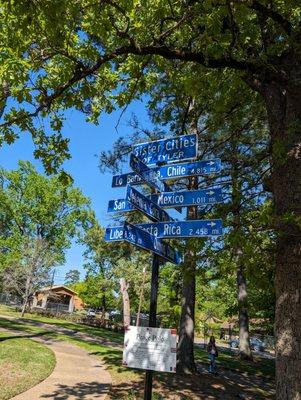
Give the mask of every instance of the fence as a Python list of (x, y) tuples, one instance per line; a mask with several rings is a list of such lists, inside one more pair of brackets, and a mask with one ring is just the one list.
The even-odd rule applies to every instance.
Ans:
[[(0, 304), (16, 307), (21, 307), (23, 303), (22, 299), (20, 297), (10, 294), (4, 293), (0, 293)], [(69, 312), (69, 305), (53, 302), (47, 302), (47, 304), (46, 309), (42, 309), (38, 308), (35, 310), (39, 310), (50, 312), (54, 314), (67, 313)]]
[(62, 303), (50, 302), (48, 301), (46, 305), (46, 310), (55, 313), (60, 313), (69, 312), (69, 305), (64, 304)]
[(21, 307), (22, 305), (22, 299), (19, 297), (11, 294), (1, 293), (0, 294), (0, 304), (2, 304), (10, 306)]

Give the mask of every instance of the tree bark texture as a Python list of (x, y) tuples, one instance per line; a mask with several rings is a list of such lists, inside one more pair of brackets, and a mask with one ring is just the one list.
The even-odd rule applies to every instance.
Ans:
[(266, 104), (271, 134), (272, 160), (272, 187), (274, 196), (275, 216), (274, 222), (277, 233), (276, 265), (275, 280), (276, 301), (275, 320), (276, 350), (276, 400), (301, 400), (301, 222), (301, 95), (301, 57), (288, 56), (286, 63), (290, 71), (290, 83), (285, 87), (280, 87), (275, 83), (266, 84), (263, 92)]
[(192, 260), (185, 263), (185, 269), (183, 273), (182, 300), (182, 304), (180, 321), (179, 332), (178, 356), (177, 367), (177, 371), (187, 373), (196, 371), (194, 356), (194, 338), (195, 316), (195, 261)]
[(241, 359), (248, 360), (253, 360), (250, 344), (249, 323), (248, 304), (247, 285), (243, 257), (243, 250), (240, 244), (243, 236), (242, 228), (241, 211), (242, 188), (239, 176), (239, 171), (237, 155), (238, 151), (237, 147), (239, 142), (237, 137), (233, 138), (232, 147), (232, 157), (231, 161), (232, 165), (231, 169), (232, 191), (232, 202), (233, 224), (233, 239), (234, 237), (233, 253), (236, 266), (237, 288), (238, 319), (239, 331), (239, 350)]
[(138, 309), (137, 313), (136, 326), (139, 326), (140, 322), (140, 317), (142, 304), (144, 297), (144, 291), (146, 275), (146, 267), (144, 267), (143, 270), (143, 279), (141, 288), (140, 293)]
[(239, 343), (240, 357), (245, 360), (252, 360), (252, 354), (250, 345), (249, 324), (249, 320), (247, 298), (247, 286), (245, 276), (242, 265), (239, 264), (240, 255), (238, 252), (237, 257), (237, 295), (239, 316)]
[[(181, 314), (179, 328), (179, 341), (177, 355), (177, 371), (187, 373), (196, 371), (196, 367), (194, 357), (194, 340), (195, 318), (195, 300), (196, 280), (195, 276), (196, 272), (196, 263), (194, 251), (189, 248), (189, 239), (187, 242), (187, 247), (185, 253), (185, 259), (183, 267), (182, 296), (182, 301)], [(197, 219), (197, 211), (196, 207), (188, 207), (187, 215), (187, 219)], [(193, 178), (191, 181), (190, 189), (197, 188), (197, 178)]]
[(128, 286), (125, 279), (121, 277), (120, 282), (120, 286), (123, 299), (123, 309), (124, 327), (125, 327), (129, 326), (131, 321), (130, 320), (130, 304), (129, 297), (127, 289), (128, 289)]
[(28, 304), (31, 291), (31, 289), (32, 283), (31, 285), (32, 279), (32, 273), (30, 273), (27, 277), (26, 279), (25, 288), (24, 298), (21, 312), (21, 316), (23, 319), (26, 309), (26, 308)]
[(27, 305), (27, 299), (25, 299), (22, 306), (21, 314), (21, 318), (22, 318), (24, 317)]

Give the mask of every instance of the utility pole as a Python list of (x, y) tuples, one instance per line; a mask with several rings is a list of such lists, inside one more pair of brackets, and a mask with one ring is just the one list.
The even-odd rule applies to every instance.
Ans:
[[(158, 294), (159, 278), (159, 273), (160, 257), (154, 253), (152, 263), (151, 290), (150, 302), (149, 317), (149, 327), (156, 327), (156, 323), (157, 301)], [(145, 375), (144, 394), (144, 400), (152, 400), (152, 390), (153, 370), (147, 370)]]

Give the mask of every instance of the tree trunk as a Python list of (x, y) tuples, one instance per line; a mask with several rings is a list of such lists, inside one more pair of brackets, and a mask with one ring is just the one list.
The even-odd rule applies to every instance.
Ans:
[(299, 400), (301, 396), (301, 381), (300, 377), (301, 365), (301, 223), (301, 119), (300, 80), (301, 62), (296, 59), (287, 59), (287, 64), (291, 68), (290, 72), (291, 84), (287, 88), (282, 88), (270, 83), (265, 86), (263, 92), (266, 104), (271, 134), (272, 158), (272, 187), (274, 196), (275, 216), (274, 222), (277, 233), (276, 266), (275, 279), (276, 304), (275, 321), (276, 347), (276, 400)]
[(194, 337), (195, 315), (195, 271), (196, 267), (195, 262), (193, 259), (185, 263), (185, 268), (183, 272), (182, 302), (182, 304), (179, 331), (178, 357), (177, 364), (177, 371), (186, 373), (191, 372), (195, 372), (196, 368), (194, 358)]
[(123, 301), (123, 311), (124, 323), (124, 327), (125, 327), (129, 326), (131, 321), (130, 316), (130, 304), (128, 292), (127, 293), (128, 286), (125, 279), (121, 277), (120, 281), (121, 293), (122, 293)]
[(244, 234), (242, 230), (241, 210), (242, 188), (241, 179), (239, 179), (239, 161), (237, 157), (238, 151), (238, 138), (237, 136), (232, 139), (232, 157), (231, 161), (232, 197), (233, 229), (233, 235), (234, 243), (233, 250), (236, 267), (237, 283), (238, 320), (239, 330), (239, 344), (240, 358), (244, 360), (253, 360), (250, 344), (248, 307), (247, 286), (243, 262), (243, 251), (240, 243), (243, 239)]
[(140, 293), (138, 309), (137, 313), (136, 326), (139, 326), (140, 322), (140, 317), (142, 304), (144, 297), (144, 291), (146, 275), (146, 267), (144, 267), (143, 270), (143, 279)]
[(32, 275), (32, 270), (29, 275), (28, 275), (26, 279), (25, 288), (24, 299), (21, 312), (21, 318), (23, 318), (26, 310), (27, 304), (28, 304), (31, 291)]
[[(187, 373), (196, 371), (196, 367), (194, 357), (194, 339), (195, 317), (195, 299), (196, 281), (195, 277), (196, 269), (195, 251), (188, 248), (192, 240), (187, 240), (187, 244), (185, 254), (185, 260), (183, 268), (182, 304), (179, 331), (179, 341), (177, 355), (177, 371)], [(193, 206), (188, 208), (187, 213), (187, 219), (197, 219), (197, 208)], [(191, 178), (190, 181), (189, 189), (196, 189), (198, 186), (198, 182), (197, 178)]]
[(106, 296), (104, 292), (101, 299), (101, 322), (105, 327), (105, 322), (106, 308), (107, 310), (106, 305)]
[(27, 298), (25, 298), (23, 303), (21, 313), (21, 318), (23, 318), (25, 314), (26, 309), (28, 301), (27, 302)]
[(253, 360), (250, 344), (249, 329), (249, 321), (247, 299), (247, 288), (246, 281), (244, 273), (243, 268), (239, 263), (237, 266), (237, 295), (239, 315), (239, 345), (240, 355), (241, 359), (248, 360)]

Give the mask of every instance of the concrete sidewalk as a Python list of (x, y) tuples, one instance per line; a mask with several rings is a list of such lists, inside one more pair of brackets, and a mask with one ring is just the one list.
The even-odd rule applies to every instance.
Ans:
[(54, 324), (49, 323), (45, 323), (29, 319), (26, 319), (15, 317), (3, 315), (0, 314), (0, 318), (10, 320), (27, 325), (32, 326), (38, 327), (46, 330), (50, 330), (73, 338), (73, 337), (87, 341), (91, 343), (106, 346), (116, 347), (122, 349), (124, 344), (117, 343), (108, 339), (102, 338), (86, 333), (58, 326)]
[[(33, 339), (46, 345), (55, 353), (56, 359), (56, 365), (51, 375), (36, 386), (19, 395), (10, 400), (36, 400), (40, 399), (59, 400), (104, 400), (110, 388), (111, 384), (111, 377), (105, 368), (104, 364), (97, 358), (91, 355), (84, 350), (76, 346), (70, 344), (64, 341), (59, 341), (41, 337)], [(14, 332), (18, 337), (21, 332)]]

